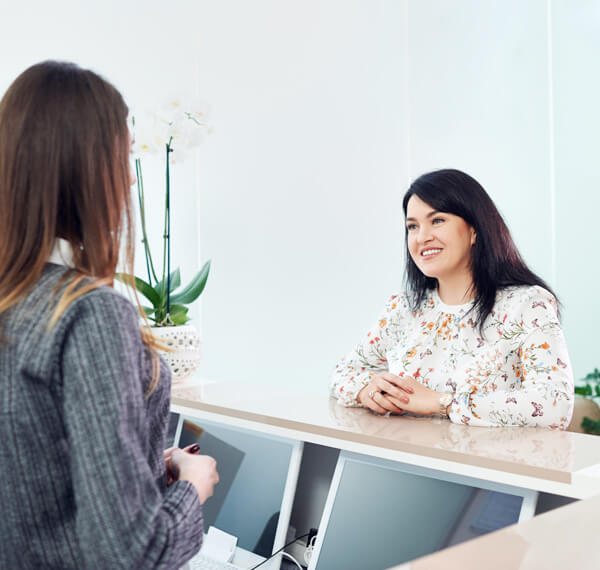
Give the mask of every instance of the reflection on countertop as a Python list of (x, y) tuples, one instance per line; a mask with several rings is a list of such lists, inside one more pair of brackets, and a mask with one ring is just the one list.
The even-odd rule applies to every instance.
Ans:
[(365, 409), (345, 408), (339, 405), (336, 400), (330, 399), (330, 413), (340, 425), (354, 428), (365, 434), (396, 439), (421, 445), (428, 445), (436, 449), (457, 453), (537, 466), (555, 470), (569, 472), (574, 469), (574, 439), (568, 432), (534, 428), (482, 428), (453, 423), (447, 420), (436, 417), (388, 416), (381, 417)]

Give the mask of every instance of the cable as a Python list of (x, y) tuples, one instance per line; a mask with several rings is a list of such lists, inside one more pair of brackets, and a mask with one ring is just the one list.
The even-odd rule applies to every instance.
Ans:
[(308, 537), (311, 533), (306, 533), (297, 537), (293, 540), (289, 542), (275, 552), (269, 557), (250, 569), (250, 570), (254, 570), (267, 562), (286, 548), (302, 538)]
[(286, 552), (282, 552), (282, 555), (286, 557), (292, 561), (300, 570), (304, 570), (302, 567), (295, 558), (288, 553)]

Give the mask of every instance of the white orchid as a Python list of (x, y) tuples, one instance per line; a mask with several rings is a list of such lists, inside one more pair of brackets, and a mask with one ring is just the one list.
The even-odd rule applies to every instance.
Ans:
[[(147, 281), (135, 276), (135, 282), (126, 281), (140, 292), (152, 303), (152, 307), (144, 307), (145, 315), (158, 326), (181, 325), (187, 321), (188, 305), (196, 300), (204, 289), (210, 268), (210, 261), (206, 262), (200, 271), (187, 286), (177, 292), (181, 279), (179, 268), (171, 273), (170, 260), (170, 164), (183, 160), (185, 151), (199, 146), (205, 135), (210, 132), (208, 121), (208, 107), (204, 102), (194, 99), (183, 101), (177, 98), (172, 98), (165, 101), (156, 112), (146, 111), (132, 115), (130, 119), (130, 126), (134, 139), (133, 151), (135, 158), (136, 177), (147, 274)], [(155, 269), (147, 236), (141, 156), (153, 153), (164, 153), (166, 169), (165, 210), (163, 237), (163, 259), (162, 272), (159, 277)]]
[(164, 151), (167, 144), (171, 147), (171, 160), (179, 162), (183, 159), (186, 151), (198, 147), (210, 130), (208, 119), (208, 105), (199, 99), (169, 98), (162, 103), (155, 112), (145, 111), (136, 115), (133, 122), (134, 143), (134, 153), (138, 156)]

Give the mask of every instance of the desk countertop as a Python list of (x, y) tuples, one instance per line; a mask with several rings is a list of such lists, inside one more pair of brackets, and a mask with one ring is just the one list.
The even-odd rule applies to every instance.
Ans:
[(304, 393), (268, 387), (221, 382), (174, 387), (172, 397), (173, 410), (273, 434), (444, 471), (576, 498), (586, 498), (600, 493), (600, 437), (583, 434), (535, 428), (484, 428), (453, 424), (446, 419), (402, 416), (379, 416), (364, 409), (343, 407), (325, 394)]
[(574, 568), (578, 570), (597, 570), (600, 566), (600, 551), (597, 541), (597, 523), (600, 510), (600, 495), (583, 501), (579, 501), (543, 514), (523, 523), (506, 528), (393, 568), (392, 570), (447, 570), (456, 568), (462, 570), (479, 570), (483, 567), (487, 570), (562, 570), (568, 568)]

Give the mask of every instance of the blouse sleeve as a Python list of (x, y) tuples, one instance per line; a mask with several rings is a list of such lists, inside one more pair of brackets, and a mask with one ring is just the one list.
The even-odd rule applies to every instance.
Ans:
[(345, 406), (360, 406), (356, 399), (357, 394), (368, 382), (375, 373), (388, 370), (387, 353), (391, 346), (395, 346), (398, 334), (405, 322), (406, 311), (408, 311), (406, 300), (404, 296), (394, 295), (388, 301), (380, 317), (354, 349), (348, 354), (337, 362), (330, 376), (329, 382), (330, 394), (337, 399)]
[[(516, 355), (517, 364), (512, 366), (513, 374), (508, 383), (509, 390), (486, 390), (481, 388), (481, 384), (471, 379), (458, 390), (454, 404), (451, 408), (450, 419), (455, 422), (483, 426), (517, 426), (546, 427), (554, 429), (566, 429), (572, 416), (574, 401), (574, 384), (571, 366), (563, 333), (558, 320), (556, 300), (550, 293), (536, 286), (523, 303), (518, 315), (504, 317), (506, 322), (499, 323), (498, 333), (506, 339), (513, 339), (512, 350)], [(498, 353), (499, 359), (508, 357)]]
[(137, 313), (126, 299), (117, 299), (115, 295), (98, 295), (92, 298), (83, 297), (72, 305), (75, 313), (65, 333), (60, 359), (63, 399), (63, 410), (68, 450), (65, 458), (70, 464), (73, 497), (77, 507), (73, 523), (78, 542), (85, 545), (82, 567), (119, 569), (140, 568), (179, 568), (199, 550), (203, 534), (202, 508), (196, 491), (188, 481), (177, 481), (162, 494), (148, 461), (150, 447), (159, 443), (149, 441), (143, 385), (139, 366), (140, 352), (145, 349), (140, 337)]

